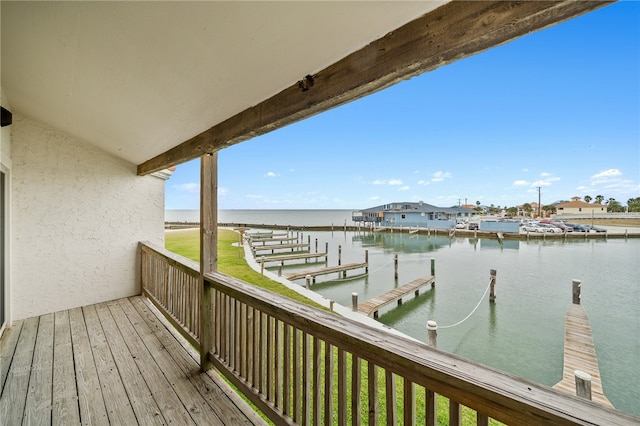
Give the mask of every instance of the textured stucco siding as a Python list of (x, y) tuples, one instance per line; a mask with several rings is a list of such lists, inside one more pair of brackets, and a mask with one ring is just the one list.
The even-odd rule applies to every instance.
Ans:
[(139, 241), (148, 240), (159, 244), (163, 244), (164, 202), (164, 181), (152, 176), (136, 177), (136, 166), (104, 152), (83, 141), (24, 117), (15, 114), (12, 129), (12, 218), (12, 316), (14, 320), (140, 293), (137, 248)]

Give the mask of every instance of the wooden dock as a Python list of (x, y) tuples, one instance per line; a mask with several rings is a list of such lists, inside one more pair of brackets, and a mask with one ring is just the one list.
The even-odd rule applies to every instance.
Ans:
[(575, 371), (578, 370), (588, 373), (591, 377), (591, 392), (593, 401), (609, 407), (614, 407), (604, 395), (592, 333), (588, 316), (582, 306), (578, 304), (572, 304), (567, 312), (565, 320), (564, 354), (563, 375), (562, 380), (552, 387), (554, 388), (576, 396)]
[(296, 243), (294, 244), (278, 244), (260, 245), (252, 246), (252, 250), (254, 254), (260, 251), (270, 251), (275, 254), (275, 250), (289, 249), (293, 252), (295, 248), (300, 249), (309, 249), (309, 244), (305, 243)]
[[(298, 241), (298, 237), (291, 237), (283, 236), (281, 237), (264, 237), (250, 238), (250, 242), (253, 246), (256, 243), (261, 243), (264, 245), (267, 243), (276, 243), (283, 244), (286, 242)], [(277, 244), (272, 244), (275, 245)]]
[(315, 259), (323, 257), (328, 258), (328, 253), (304, 253), (296, 254), (278, 255), (262, 256), (256, 259), (259, 263), (280, 262), (283, 266), (285, 261), (299, 260), (303, 260), (307, 261), (310, 259)]
[(396, 288), (380, 296), (371, 299), (363, 303), (358, 305), (358, 311), (369, 316), (378, 317), (378, 311), (382, 308), (396, 301), (398, 305), (402, 305), (402, 299), (413, 292), (417, 297), (421, 288), (427, 285), (435, 286), (435, 276), (427, 276), (414, 280), (409, 283)]
[(363, 263), (355, 263), (323, 268), (316, 270), (299, 272), (290, 274), (285, 276), (288, 280), (295, 280), (299, 279), (304, 278), (308, 275), (312, 277), (313, 283), (315, 283), (316, 276), (325, 275), (333, 273), (342, 273), (342, 277), (346, 279), (346, 273), (347, 271), (361, 268), (365, 268), (365, 273), (368, 272), (368, 261)]

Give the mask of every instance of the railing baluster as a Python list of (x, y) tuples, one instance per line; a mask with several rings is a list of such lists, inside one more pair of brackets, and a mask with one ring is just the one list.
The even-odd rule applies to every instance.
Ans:
[(368, 424), (374, 426), (378, 425), (378, 368), (375, 364), (368, 360)]
[(311, 419), (311, 353), (310, 346), (311, 338), (309, 334), (303, 331), (303, 339), (302, 356), (303, 360), (302, 395), (303, 398), (302, 403), (301, 424), (306, 426), (310, 425)]
[(293, 389), (292, 387), (293, 405), (292, 418), (294, 422), (298, 422), (300, 418), (300, 405), (302, 388), (301, 387), (301, 370), (300, 365), (302, 360), (301, 357), (301, 345), (300, 330), (294, 327), (293, 332)]
[(325, 349), (324, 353), (325, 357), (325, 365), (324, 380), (325, 386), (324, 395), (325, 403), (324, 412), (325, 418), (323, 423), (327, 426), (331, 426), (333, 423), (333, 372), (334, 368), (333, 353), (333, 346), (327, 342), (325, 342)]
[(387, 416), (386, 424), (390, 426), (395, 426), (397, 423), (396, 393), (395, 382), (395, 377), (391, 370), (387, 369), (385, 371), (385, 389), (386, 393), (385, 397), (386, 409), (386, 418)]
[(351, 404), (352, 426), (359, 426), (361, 423), (361, 388), (362, 384), (361, 369), (361, 360), (357, 356), (352, 354), (352, 370)]
[(254, 328), (255, 324), (254, 317), (255, 310), (251, 307), (245, 304), (246, 324), (246, 328), (245, 367), (245, 378), (253, 387), (255, 383), (253, 374), (254, 368), (253, 361), (255, 342), (255, 332)]
[(403, 423), (405, 425), (415, 425), (416, 414), (415, 399), (415, 387), (414, 383), (410, 381), (408, 377), (403, 377), (403, 389), (404, 397), (403, 395), (404, 406), (403, 410), (404, 414)]
[(461, 426), (461, 409), (460, 404), (450, 399), (449, 402), (449, 426)]
[(282, 344), (283, 352), (283, 363), (282, 367), (283, 373), (283, 402), (282, 407), (283, 413), (291, 417), (292, 417), (291, 406), (291, 372), (292, 374), (291, 365), (292, 361), (291, 356), (291, 327), (287, 324), (283, 323), (283, 340)]
[(275, 386), (274, 401), (276, 407), (282, 409), (283, 405), (282, 391), (283, 379), (282, 356), (283, 345), (282, 344), (282, 322), (277, 319), (274, 319), (274, 330), (275, 336), (274, 340), (275, 360), (274, 364), (275, 378), (274, 382)]
[(425, 422), (426, 426), (437, 426), (437, 395), (432, 391), (426, 388), (425, 389)]
[(321, 387), (322, 379), (321, 370), (322, 348), (323, 342), (316, 336), (314, 336), (313, 341), (313, 390), (314, 388), (313, 397), (313, 422), (314, 426), (318, 426), (321, 424), (322, 402), (322, 391)]
[(342, 348), (338, 348), (338, 422), (339, 426), (345, 426), (347, 423), (347, 371), (346, 352)]

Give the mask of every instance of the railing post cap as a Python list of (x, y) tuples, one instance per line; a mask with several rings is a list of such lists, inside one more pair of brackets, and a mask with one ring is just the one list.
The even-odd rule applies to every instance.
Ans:
[(352, 292), (352, 296), (356, 296), (359, 294), (356, 292)]
[(437, 330), (437, 322), (432, 320), (428, 320), (427, 323), (427, 329), (430, 330)]

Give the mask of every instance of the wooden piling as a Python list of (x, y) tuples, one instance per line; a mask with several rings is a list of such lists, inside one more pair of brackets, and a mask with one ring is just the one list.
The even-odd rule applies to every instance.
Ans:
[(338, 248), (338, 265), (341, 265), (341, 254), (342, 250), (341, 249), (341, 245), (339, 245)]
[(490, 295), (489, 299), (490, 303), (494, 303), (496, 298), (495, 290), (496, 278), (497, 271), (495, 269), (491, 269), (490, 272)]
[(353, 292), (352, 295), (352, 310), (355, 312), (359, 311), (358, 310), (358, 294), (357, 292)]
[(398, 256), (396, 253), (394, 256), (394, 278), (397, 279), (398, 279)]
[(592, 378), (590, 374), (586, 372), (579, 370), (574, 371), (576, 390), (576, 395), (585, 399), (592, 400), (591, 382)]
[(575, 304), (580, 305), (581, 293), (581, 281), (576, 279), (572, 280), (572, 303)]
[(437, 322), (432, 320), (428, 320), (430, 321), (427, 321), (428, 341), (428, 345), (431, 347), (436, 348), (437, 346)]
[(368, 261), (369, 263), (368, 254), (368, 249), (366, 249), (365, 252), (365, 262), (367, 265), (365, 268), (365, 273), (369, 274), (368, 273)]
[(309, 289), (311, 288), (311, 275), (306, 275), (306, 288)]

